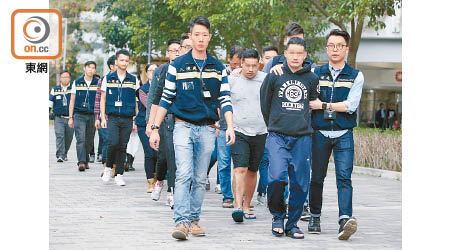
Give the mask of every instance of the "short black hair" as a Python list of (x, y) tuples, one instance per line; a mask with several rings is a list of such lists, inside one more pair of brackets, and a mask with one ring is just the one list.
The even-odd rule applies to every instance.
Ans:
[(275, 51), (278, 55), (279, 51), (278, 53), (278, 48), (274, 46), (270, 45), (265, 47), (262, 49), (262, 52), (263, 56), (265, 52), (268, 51)]
[(242, 54), (242, 58), (240, 59), (245, 60), (247, 58), (254, 58), (258, 60), (259, 60), (259, 55), (257, 51), (258, 50), (256, 50), (252, 48), (248, 49), (245, 49)]
[(152, 65), (154, 65), (158, 66), (154, 63), (150, 63), (146, 65), (145, 68), (145, 72), (147, 72), (149, 67)]
[(339, 36), (343, 37), (348, 47), (350, 39), (350, 37), (349, 33), (346, 31), (338, 29), (332, 29), (329, 34), (327, 34), (326, 38), (326, 42), (328, 42), (329, 37), (332, 36)]
[(68, 71), (67, 70), (63, 70), (60, 74), (61, 75), (65, 73), (68, 73), (70, 75), (72, 74)]
[(289, 47), (289, 45), (294, 44), (301, 45), (303, 46), (305, 51), (306, 51), (307, 47), (306, 48), (306, 43), (304, 39), (297, 37), (294, 37), (290, 38), (286, 46), (286, 51)]
[(84, 67), (88, 66), (92, 64), (93, 64), (96, 69), (96, 63), (93, 61), (87, 61), (84, 65)]
[(286, 33), (285, 35), (289, 37), (290, 36), (298, 35), (300, 34), (304, 34), (304, 30), (303, 29), (299, 24), (295, 22), (290, 22), (286, 27)]
[(115, 57), (116, 55), (116, 59), (118, 59), (120, 54), (125, 55), (129, 57), (130, 57), (130, 54), (128, 50), (124, 49), (121, 49), (117, 51)]
[(233, 46), (232, 46), (230, 50), (229, 57), (230, 55), (230, 59), (232, 59), (234, 55), (237, 55), (239, 59), (242, 59), (242, 53), (244, 52), (245, 48), (241, 46), (235, 46), (237, 45)]
[(189, 24), (190, 28), (190, 31), (191, 33), (194, 26), (195, 25), (201, 25), (205, 26), (208, 30), (209, 32), (210, 28), (210, 23), (208, 19), (206, 17), (202, 16), (199, 16), (191, 20)]
[(180, 45), (182, 45), (183, 41), (187, 39), (189, 39), (189, 38), (188, 34), (182, 34), (180, 41)]
[(114, 67), (115, 63), (116, 57), (117, 56), (113, 55), (112, 56), (108, 58), (107, 63), (108, 67), (111, 65), (113, 65)]
[(175, 43), (176, 44), (182, 45), (181, 44), (181, 43), (180, 39), (176, 38), (171, 38), (173, 39), (169, 39), (167, 43), (167, 47), (171, 46), (170, 45)]

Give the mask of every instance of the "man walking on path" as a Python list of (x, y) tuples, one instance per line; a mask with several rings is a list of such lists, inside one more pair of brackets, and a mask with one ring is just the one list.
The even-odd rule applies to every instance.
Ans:
[(94, 77), (96, 70), (96, 63), (92, 61), (89, 61), (84, 64), (84, 76), (74, 81), (72, 85), (71, 96), (69, 108), (68, 126), (75, 129), (75, 136), (77, 141), (76, 145), (78, 162), (78, 171), (84, 171), (85, 169), (89, 169), (89, 154), (94, 144), (95, 127), (94, 124), (94, 112), (95, 96), (98, 79)]
[[(318, 80), (317, 76), (311, 72), (311, 63), (303, 60), (307, 57), (305, 40), (297, 37), (289, 39), (285, 52), (286, 60), (282, 67), (284, 74), (280, 76), (270, 72), (266, 77), (261, 88), (261, 110), (269, 132), (266, 142), (269, 160), (268, 187), (267, 193), (269, 209), (273, 217), (272, 232), (275, 236), (282, 236), (284, 233), (291, 238), (300, 239), (304, 238), (303, 232), (298, 228), (297, 223), (300, 218), (304, 202), (309, 188), (312, 134), (313, 130), (310, 124), (309, 101), (318, 98), (317, 90)], [(289, 179), (289, 214), (287, 222), (284, 226), (284, 220), (286, 216), (286, 207), (283, 193)]]
[(234, 165), (235, 187), (233, 191), (236, 203), (237, 209), (233, 211), (232, 216), (235, 222), (241, 222), (245, 219), (254, 219), (257, 217), (250, 212), (250, 203), (254, 193), (257, 180), (257, 172), (264, 150), (267, 133), (267, 129), (261, 112), (259, 91), (266, 74), (258, 70), (259, 68), (259, 57), (258, 52), (254, 49), (248, 49), (243, 51), (242, 56), (242, 70), (239, 77), (230, 76), (229, 79), (231, 100), (233, 104), (234, 126), (236, 138), (235, 144), (231, 145), (231, 152)]
[(322, 207), (323, 191), (323, 184), (326, 176), (330, 156), (332, 151), (334, 157), (338, 195), (339, 215), (339, 226), (338, 239), (346, 240), (357, 231), (357, 221), (352, 215), (352, 203), (353, 189), (351, 179), (354, 155), (353, 127), (357, 125), (357, 110), (361, 97), (364, 80), (363, 74), (358, 70), (352, 68), (344, 61), (349, 48), (350, 35), (345, 31), (334, 29), (326, 36), (327, 45), (326, 47), (329, 63), (314, 69), (314, 73), (320, 78), (320, 95), (318, 99), (311, 102), (310, 107), (312, 111), (312, 125), (314, 129), (312, 153), (313, 158), (310, 191), (310, 203), (311, 215), (308, 227), (309, 233), (321, 233), (320, 220)]
[(63, 71), (60, 76), (60, 85), (55, 86), (51, 91), (49, 101), (50, 99), (49, 107), (51, 111), (53, 108), (53, 113), (55, 116), (54, 123), (54, 127), (56, 139), (56, 152), (57, 162), (67, 161), (67, 152), (68, 152), (73, 138), (74, 130), (68, 126), (69, 108), (69, 104), (71, 96), (70, 72), (66, 71)]
[[(127, 50), (123, 49), (116, 52), (117, 71), (107, 75), (101, 89), (102, 93), (100, 106), (101, 112), (101, 122), (102, 128), (108, 128), (108, 141), (107, 164), (102, 179), (106, 184), (111, 178), (114, 157), (116, 160), (117, 166), (114, 179), (117, 186), (125, 186), (125, 181), (123, 180), (124, 164), (127, 144), (129, 140), (135, 117), (137, 113), (136, 97), (137, 81), (136, 77), (126, 71), (131, 56)], [(105, 119), (108, 114), (108, 120)]]
[(193, 236), (205, 235), (205, 231), (199, 224), (202, 204), (205, 192), (207, 170), (212, 152), (214, 148), (215, 134), (215, 129), (212, 125), (220, 118), (216, 109), (220, 106), (223, 111), (228, 125), (226, 136), (229, 145), (234, 143), (234, 134), (232, 112), (227, 74), (224, 65), (206, 51), (211, 38), (209, 21), (206, 17), (200, 16), (191, 21), (189, 35), (192, 41), (193, 49), (186, 54), (176, 59), (169, 65), (163, 94), (159, 105), (154, 123), (151, 127), (152, 131), (150, 138), (151, 145), (156, 151), (159, 146), (159, 137), (158, 130), (169, 108), (175, 115), (175, 124), (173, 134), (177, 168), (174, 201), (174, 214), (176, 227), (172, 234), (173, 238), (186, 240), (190, 230)]

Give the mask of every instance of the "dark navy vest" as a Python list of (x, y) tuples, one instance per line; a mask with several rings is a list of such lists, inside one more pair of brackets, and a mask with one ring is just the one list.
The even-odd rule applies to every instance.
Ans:
[(66, 91), (65, 95), (64, 92), (63, 87), (60, 85), (54, 87), (53, 89), (54, 93), (53, 108), (53, 113), (58, 116), (62, 115), (63, 116), (68, 116), (69, 114), (69, 109), (71, 94), (71, 88), (72, 84), (69, 84), (66, 90)]
[[(120, 82), (119, 78), (116, 72), (106, 75), (106, 82), (101, 84), (107, 84), (106, 95), (106, 114), (110, 115), (126, 117), (131, 117), (136, 115), (135, 111), (136, 103), (136, 77), (135, 77), (127, 72), (123, 81), (124, 82)], [(121, 102), (121, 106), (115, 105)]]
[[(138, 110), (139, 110), (138, 114), (135, 119), (135, 124), (138, 126), (147, 126), (145, 118), (146, 114), (146, 108), (142, 103), (140, 100), (139, 93), (139, 91), (136, 91), (136, 95), (138, 100)], [(140, 91), (141, 89), (147, 96), (148, 94), (150, 85), (148, 80), (144, 85), (140, 87)], [(147, 101), (149, 101), (148, 99)]]
[(98, 85), (98, 78), (94, 77), (89, 86), (89, 88), (85, 80), (83, 75), (82, 77), (75, 80), (73, 84), (77, 85), (76, 86), (76, 95), (74, 107), (74, 111), (76, 112), (94, 114), (95, 97)]
[[(354, 69), (346, 63), (334, 82), (328, 64), (323, 65), (314, 69), (314, 73), (319, 77), (320, 94), (319, 99), (323, 102), (330, 102), (332, 91), (333, 95), (332, 103), (342, 102), (346, 100), (353, 84), (359, 72), (359, 70)], [(312, 125), (315, 130), (324, 130), (329, 131), (351, 129), (357, 125), (357, 113), (356, 111), (351, 114), (344, 112), (336, 112), (336, 120), (327, 120), (323, 119), (324, 110), (314, 110), (312, 113)]]

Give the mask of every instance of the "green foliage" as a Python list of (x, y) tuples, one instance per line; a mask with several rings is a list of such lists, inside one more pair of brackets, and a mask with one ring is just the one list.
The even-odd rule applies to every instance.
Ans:
[(298, 22), (304, 29), (308, 46), (308, 51), (313, 57), (323, 45), (323, 39), (316, 36), (325, 30), (328, 24), (324, 22), (317, 10), (308, 3), (304, 1), (285, 0), (275, 1), (259, 0), (261, 1), (247, 0), (220, 0), (216, 1), (202, 0), (195, 1), (185, 0), (166, 0), (171, 9), (177, 10), (183, 20), (187, 21), (198, 15), (207, 16), (211, 23), (211, 32), (213, 36), (211, 43), (211, 47), (222, 47), (228, 51), (234, 45), (240, 45), (249, 48), (256, 48), (261, 52), (262, 47), (269, 45), (273, 45), (279, 48), (280, 52), (284, 50), (284, 42), (285, 26), (292, 21)]
[(144, 63), (147, 61), (148, 49), (148, 42), (151, 34), (152, 42), (152, 51), (165, 51), (167, 41), (172, 38), (179, 38), (184, 33), (188, 33), (187, 24), (173, 10), (169, 10), (166, 1), (137, 0), (133, 1), (121, 0), (102, 0), (96, 6), (96, 11), (105, 11), (105, 19), (101, 26), (100, 33), (104, 37), (104, 41), (113, 46), (104, 48), (108, 51), (126, 47), (133, 52), (133, 59), (139, 63)]
[[(81, 50), (90, 51), (93, 49), (92, 45), (83, 41), (82, 36), (84, 32), (90, 32), (97, 28), (95, 23), (86, 24), (81, 22), (80, 17), (81, 12), (86, 11), (92, 11), (94, 6), (95, 1), (79, 0), (50, 0), (49, 4), (50, 8), (57, 9), (61, 11), (63, 18), (67, 18), (67, 37), (66, 60), (66, 68), (72, 75), (72, 81), (75, 77), (79, 77), (83, 71), (83, 67), (77, 60), (77, 56)], [(49, 89), (56, 85), (58, 72), (62, 71), (63, 67), (63, 57), (55, 60), (50, 60), (49, 68), (50, 76)], [(64, 20), (63, 22), (63, 33), (64, 31)]]

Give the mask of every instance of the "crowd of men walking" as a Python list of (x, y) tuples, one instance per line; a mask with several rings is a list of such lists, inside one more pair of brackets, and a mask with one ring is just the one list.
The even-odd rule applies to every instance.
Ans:
[(308, 232), (319, 234), (324, 182), (330, 156), (333, 151), (336, 170), (339, 209), (338, 222), (338, 239), (346, 240), (357, 231), (357, 222), (352, 213), (352, 177), (354, 149), (352, 128), (356, 126), (356, 111), (360, 101), (364, 79), (361, 72), (345, 63), (350, 37), (346, 31), (334, 29), (326, 37), (326, 51), (330, 62), (318, 67), (308, 56), (303, 28), (298, 23), (289, 23), (286, 28), (284, 53), (279, 55), (276, 47), (268, 46), (263, 49), (261, 57), (256, 49), (233, 46), (227, 56), (230, 66), (226, 67), (206, 51), (211, 37), (209, 20), (201, 15), (191, 21), (188, 35), (168, 40), (166, 54), (170, 61), (160, 66), (151, 63), (144, 68), (148, 81), (141, 85), (138, 75), (127, 72), (130, 56), (129, 50), (119, 49), (107, 62), (110, 72), (102, 77), (95, 77), (96, 63), (90, 60), (84, 64), (84, 75), (71, 82), (71, 74), (67, 70), (60, 74), (60, 83), (50, 92), (50, 109), (55, 116), (56, 154), (57, 162), (67, 161), (67, 155), (74, 133), (76, 138), (77, 168), (81, 172), (91, 167), (96, 127), (101, 141), (97, 159), (105, 166), (100, 178), (105, 184), (113, 179), (116, 185), (125, 187), (124, 171), (134, 171), (133, 160), (140, 139), (144, 152), (144, 167), (148, 184), (146, 190), (154, 201), (159, 201), (167, 179), (167, 202), (174, 211), (175, 228), (171, 235), (176, 239), (187, 239), (189, 235), (202, 236), (206, 233), (199, 223), (205, 190), (210, 189), (209, 172), (217, 161), (216, 192), (222, 193), (223, 208), (232, 208), (231, 217), (237, 224), (256, 219), (251, 203), (256, 188), (258, 203), (267, 205), (273, 217), (271, 231), (277, 238), (284, 235), (297, 239), (305, 238), (297, 224), (300, 219), (309, 220)]

